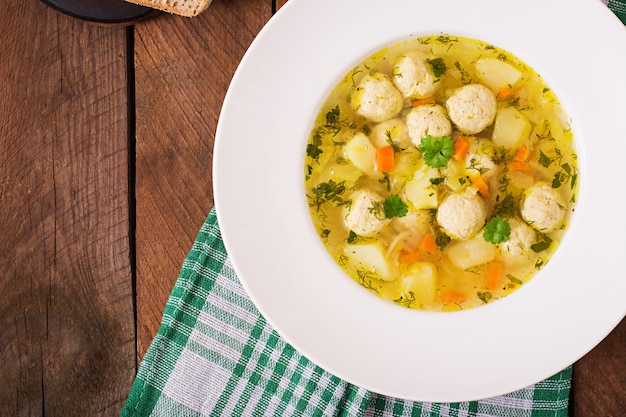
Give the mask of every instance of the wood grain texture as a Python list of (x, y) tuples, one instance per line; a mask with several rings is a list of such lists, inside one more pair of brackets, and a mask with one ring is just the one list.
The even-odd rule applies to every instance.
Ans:
[(626, 319), (624, 319), (600, 344), (576, 363), (574, 367), (570, 405), (570, 417), (600, 416), (605, 417), (626, 417)]
[(0, 336), (0, 416), (111, 416), (119, 413), (132, 382), (135, 360), (132, 287), (129, 260), (127, 185), (127, 115), (125, 31), (88, 26), (58, 13), (36, 1), (4, 0), (0, 3), (0, 116)]
[(287, 2), (287, 0), (275, 0), (275, 5), (276, 11), (280, 10)]
[(165, 304), (180, 270), (182, 263), (213, 204), (211, 168), (215, 130), (222, 103), (232, 76), (240, 60), (255, 36), (271, 15), (271, 0), (215, 0), (205, 12), (193, 18), (165, 15), (138, 24), (135, 28), (136, 126), (136, 202), (138, 356), (142, 357), (158, 329)]

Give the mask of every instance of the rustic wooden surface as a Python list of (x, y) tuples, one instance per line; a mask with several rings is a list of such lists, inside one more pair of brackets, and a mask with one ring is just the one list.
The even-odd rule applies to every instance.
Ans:
[(211, 169), (214, 136), (221, 105), (231, 78), (245, 51), (263, 25), (272, 15), (271, 2), (253, 0), (225, 1), (213, 1), (208, 12), (192, 19), (165, 14), (137, 25), (134, 32), (136, 104), (136, 208), (138, 355), (143, 355), (158, 328), (165, 303), (180, 269), (183, 260), (213, 204)]
[(133, 379), (136, 349), (131, 266), (129, 262), (128, 149), (126, 32), (122, 29), (88, 27), (81, 23), (61, 16), (37, 1), (2, 0), (0, 7), (0, 274), (0, 416), (60, 415), (112, 415), (118, 413)]
[[(213, 203), (211, 169), (214, 135), (221, 104), (236, 66), (256, 34), (284, 1), (258, 0), (215, 0), (207, 11), (193, 19), (161, 14), (129, 28), (92, 26), (63, 15), (36, 0), (1, 0), (0, 9), (0, 243), (0, 416), (118, 416), (126, 399), (138, 365), (159, 326), (165, 304), (183, 260)], [(626, 416), (626, 321), (622, 322), (599, 346), (575, 364), (571, 404), (571, 416)]]

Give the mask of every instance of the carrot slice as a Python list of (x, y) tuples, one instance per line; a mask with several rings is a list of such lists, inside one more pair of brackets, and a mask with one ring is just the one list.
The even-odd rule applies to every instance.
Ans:
[(524, 146), (521, 146), (513, 158), (513, 161), (528, 161), (531, 151), (530, 149)]
[(527, 171), (529, 168), (528, 161), (531, 152), (529, 148), (522, 146), (516, 153), (512, 160), (508, 165), (509, 169), (515, 171)]
[(387, 171), (393, 170), (395, 164), (394, 149), (390, 146), (384, 146), (377, 149), (376, 156), (376, 166), (377, 170), (382, 172)]
[(458, 136), (454, 143), (454, 152), (452, 156), (453, 159), (460, 161), (464, 159), (470, 147), (470, 142), (463, 136)]
[(509, 169), (512, 171), (527, 171), (529, 168), (528, 162), (524, 161), (511, 161), (508, 165)]
[(485, 279), (486, 287), (490, 290), (494, 290), (498, 288), (500, 284), (503, 270), (503, 266), (502, 262), (497, 261), (493, 261), (487, 265), (485, 275)]
[(480, 174), (469, 175), (470, 181), (478, 190), (478, 191), (483, 197), (488, 198), (489, 196), (489, 189), (488, 185)]
[(435, 253), (438, 247), (434, 236), (432, 233), (427, 233), (422, 240), (419, 246), (419, 247), (422, 251), (427, 252), (431, 254)]
[(401, 250), (399, 256), (399, 262), (403, 264), (409, 264), (421, 260), (423, 255), (421, 251), (422, 250), (417, 249), (412, 251)]
[(436, 102), (434, 98), (432, 97), (426, 97), (428, 98), (415, 99), (411, 101), (411, 105), (414, 107), (427, 104), (435, 104)]
[(459, 303), (463, 301), (467, 298), (465, 294), (461, 292), (453, 290), (449, 290), (449, 291), (444, 292), (441, 297), (441, 299), (442, 303), (447, 304)]
[(505, 86), (497, 93), (496, 98), (500, 100), (506, 99), (507, 98), (513, 95), (514, 91), (514, 89), (513, 88), (509, 86)]

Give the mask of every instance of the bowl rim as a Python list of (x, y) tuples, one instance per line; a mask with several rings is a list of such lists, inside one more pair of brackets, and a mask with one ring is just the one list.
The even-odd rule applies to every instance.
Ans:
[[(617, 98), (626, 96), (626, 82), (618, 75), (626, 72), (626, 59), (611, 52), (608, 42), (598, 45), (580, 27), (578, 18), (592, 20), (600, 38), (614, 38), (613, 49), (626, 50), (626, 31), (614, 15), (600, 2), (531, 1), (515, 12), (517, 21), (533, 20), (533, 33), (518, 33), (492, 16), (510, 16), (512, 4), (495, 0), (422, 2), (418, 19), (395, 11), (418, 7), (409, 0), (392, 0), (382, 10), (379, 2), (356, 0), (289, 1), (260, 32), (240, 63), (225, 98), (216, 133), (213, 164), (214, 199), (224, 243), (239, 279), (260, 312), (288, 343), (325, 370), (349, 382), (378, 393), (416, 401), (447, 402), (469, 401), (509, 393), (548, 378), (579, 359), (610, 333), (626, 314), (625, 262), (626, 196), (617, 194), (607, 206), (603, 189), (590, 185), (600, 183), (619, 191), (619, 181), (626, 177), (626, 168), (605, 163), (606, 155), (599, 141), (624, 155), (626, 146), (612, 133), (626, 108)], [(364, 291), (334, 263), (317, 237), (308, 213), (303, 176), (304, 148), (314, 119), (331, 88), (358, 62), (384, 47), (411, 37), (441, 33), (478, 39), (511, 52), (536, 70), (554, 91), (571, 118), (580, 162), (579, 200), (568, 231), (548, 265), (520, 289), (496, 303), (456, 313), (434, 313), (403, 309)], [(572, 61), (583, 50), (592, 50), (612, 62), (598, 73), (598, 66), (584, 60)], [(611, 221), (611, 228), (585, 226), (599, 214)], [(511, 360), (511, 346), (526, 356), (526, 361)], [(601, 274), (585, 259), (594, 259), (604, 267)], [(275, 163), (267, 148), (280, 152), (280, 163)], [(591, 84), (586, 91), (578, 87), (581, 79)], [(487, 338), (479, 329), (496, 329)], [(583, 243), (599, 241), (611, 243), (606, 246)], [(600, 99), (609, 104), (603, 108), (594, 104)], [(387, 24), (372, 25), (374, 16)], [(452, 16), (445, 12), (453, 6), (458, 11)], [(604, 94), (610, 79), (612, 95)], [(485, 369), (486, 362), (499, 364)], [(565, 9), (570, 18), (561, 19)], [(381, 356), (378, 352), (395, 352)]]

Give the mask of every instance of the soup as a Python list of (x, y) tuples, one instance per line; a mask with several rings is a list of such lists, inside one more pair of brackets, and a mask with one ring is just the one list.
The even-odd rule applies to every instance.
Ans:
[(413, 38), (373, 54), (350, 71), (329, 94), (316, 119), (306, 146), (305, 185), (312, 221), (329, 254), (352, 279), (371, 292), (404, 307), (434, 311), (455, 311), (488, 304), (518, 289), (548, 262), (562, 238), (575, 206), (579, 169), (569, 120), (552, 90), (533, 69), (508, 52), (477, 40), (447, 35)]

